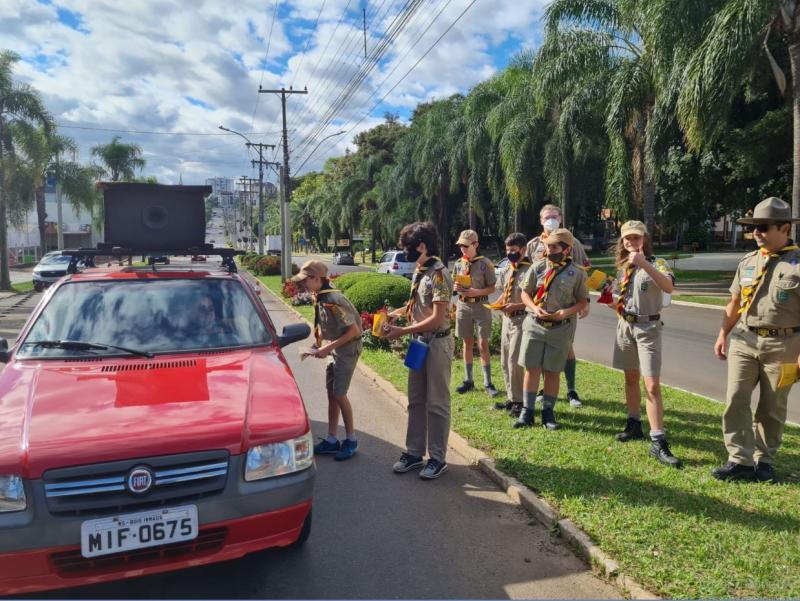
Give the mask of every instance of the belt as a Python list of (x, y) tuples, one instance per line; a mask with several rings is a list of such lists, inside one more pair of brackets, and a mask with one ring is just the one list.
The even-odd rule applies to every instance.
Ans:
[(622, 317), (626, 322), (631, 323), (643, 323), (652, 322), (660, 320), (660, 314), (650, 315), (637, 315), (633, 313), (624, 312)]
[(767, 337), (788, 336), (798, 332), (800, 332), (800, 326), (798, 326), (787, 328), (773, 328), (763, 327), (747, 326), (747, 329), (756, 333), (760, 337)]
[(526, 314), (526, 310), (521, 310), (512, 312), (504, 314), (508, 317), (516, 317), (521, 316)]
[(444, 338), (450, 335), (452, 329), (448, 329), (443, 331), (437, 332), (431, 336), (430, 333), (418, 334), (415, 337), (421, 340), (425, 338), (431, 339), (432, 338)]
[(571, 322), (571, 318), (561, 320), (553, 321), (544, 320), (534, 316), (534, 321), (538, 324), (546, 328), (552, 328), (564, 324), (568, 324)]
[(488, 301), (488, 296), (474, 297), (467, 297), (459, 296), (459, 300), (463, 302), (472, 304), (473, 303), (480, 303)]

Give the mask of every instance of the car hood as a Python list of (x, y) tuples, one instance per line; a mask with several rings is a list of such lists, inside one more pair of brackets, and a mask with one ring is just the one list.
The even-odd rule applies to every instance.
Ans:
[(20, 473), (27, 478), (37, 478), (47, 469), (157, 455), (163, 455), (214, 449), (226, 449), (232, 454), (242, 453), (251, 446), (300, 436), (308, 430), (308, 418), (293, 376), (281, 353), (274, 346), (263, 349), (199, 355), (160, 356), (152, 360), (118, 358), (86, 361), (14, 361), (0, 373), (0, 473)]
[(69, 263), (54, 263), (50, 264), (39, 264), (34, 267), (33, 272), (39, 273), (43, 271), (54, 272), (62, 272), (66, 273)]

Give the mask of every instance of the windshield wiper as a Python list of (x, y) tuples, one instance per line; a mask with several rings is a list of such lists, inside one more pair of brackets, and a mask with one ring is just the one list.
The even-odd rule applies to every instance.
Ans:
[(42, 340), (38, 341), (30, 341), (23, 343), (26, 345), (33, 345), (45, 348), (59, 348), (79, 350), (107, 350), (111, 349), (118, 350), (131, 354), (148, 358), (154, 358), (154, 353), (147, 351), (143, 351), (114, 345), (80, 341), (60, 340)]

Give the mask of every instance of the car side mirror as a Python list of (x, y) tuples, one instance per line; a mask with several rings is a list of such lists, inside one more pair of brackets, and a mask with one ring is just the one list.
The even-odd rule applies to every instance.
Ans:
[(278, 341), (280, 347), (284, 347), (290, 344), (306, 339), (311, 333), (311, 329), (309, 325), (305, 323), (296, 323), (284, 327), (281, 335), (279, 336)]
[(8, 341), (4, 338), (0, 338), (0, 363), (7, 363), (10, 357), (10, 354), (8, 350)]

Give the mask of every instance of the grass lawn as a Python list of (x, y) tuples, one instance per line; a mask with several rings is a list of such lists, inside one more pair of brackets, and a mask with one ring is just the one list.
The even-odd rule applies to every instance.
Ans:
[[(617, 443), (612, 436), (624, 426), (625, 412), (622, 396), (622, 374), (600, 365), (578, 362), (578, 383), (584, 399), (584, 409), (572, 410), (562, 398), (555, 410), (563, 429), (553, 433), (540, 428), (513, 430), (510, 417), (489, 408), (492, 402), (482, 391), (453, 396), (452, 427), (477, 447), (492, 455), (501, 469), (521, 480), (582, 528), (634, 578), (661, 596), (683, 598), (738, 597), (800, 597), (800, 428), (787, 427), (777, 467), (782, 483), (773, 485), (720, 483), (712, 478), (709, 470), (725, 460), (720, 424), (722, 405), (697, 396), (665, 387), (666, 422), (673, 451), (687, 466), (680, 471), (663, 467), (648, 456), (648, 442)], [(366, 348), (361, 359), (405, 393), (407, 372), (398, 356)], [(463, 373), (462, 361), (455, 360), (452, 369), (452, 388), (460, 383)], [(502, 379), (496, 358), (493, 367), (495, 385), (502, 388)], [(275, 290), (274, 279), (260, 278), (270, 289)]]
[(20, 293), (25, 293), (33, 291), (33, 281), (27, 281), (25, 282), (21, 282), (12, 284), (12, 288), (15, 292)]
[(722, 306), (727, 305), (730, 300), (730, 297), (705, 296), (689, 295), (673, 295), (672, 299), (676, 301), (694, 302), (695, 303)]

